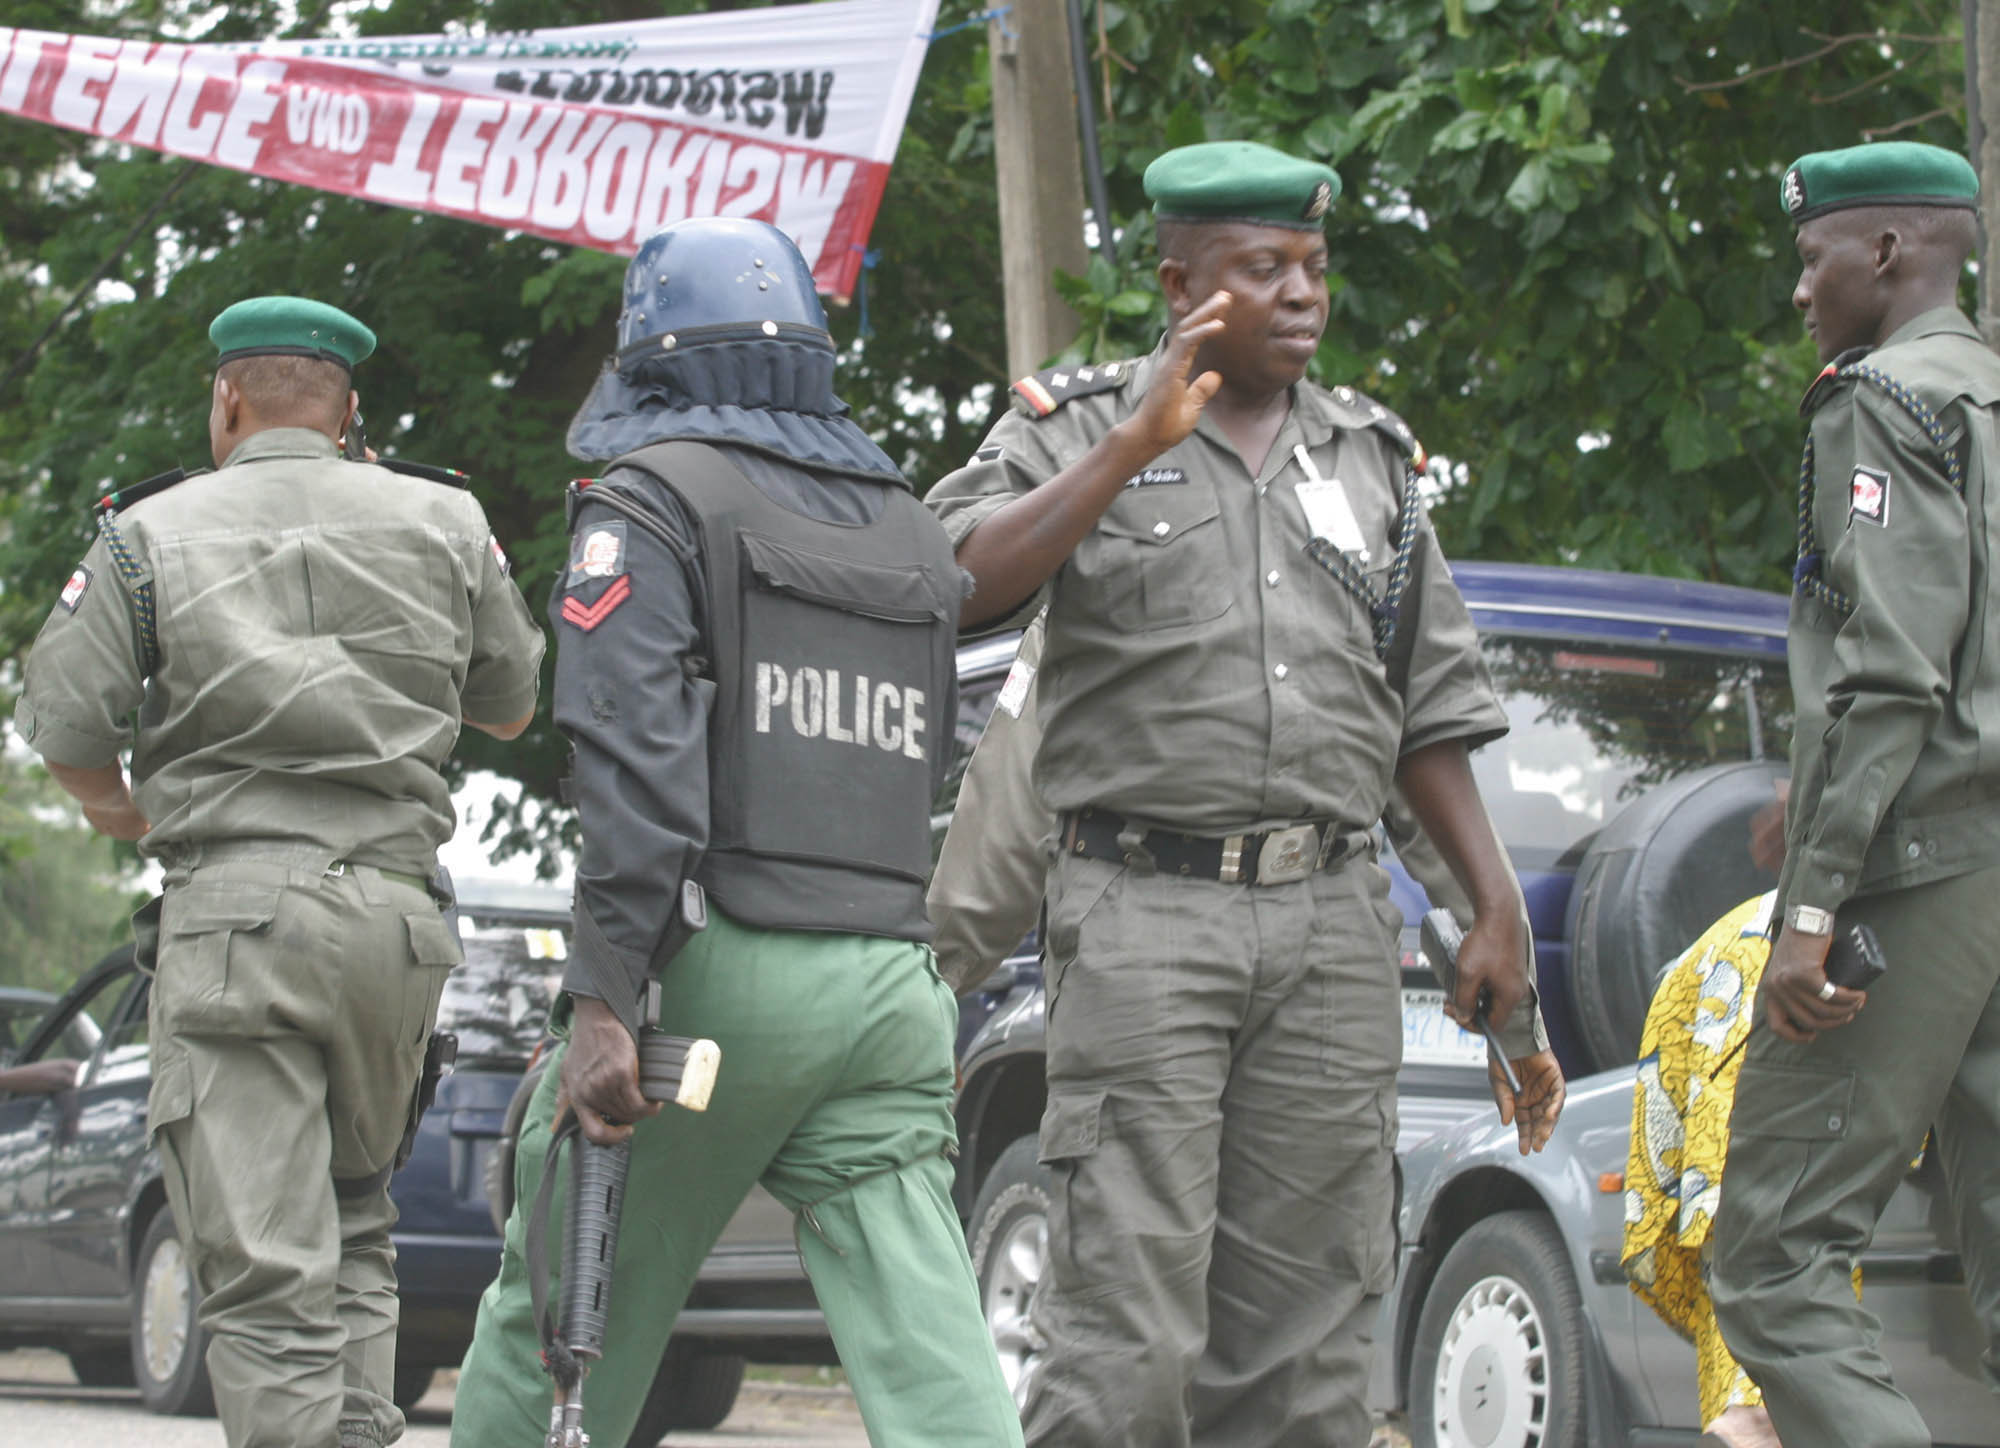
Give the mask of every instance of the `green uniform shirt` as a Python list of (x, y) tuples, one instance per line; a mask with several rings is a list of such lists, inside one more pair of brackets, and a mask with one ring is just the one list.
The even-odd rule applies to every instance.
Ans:
[[(1887, 386), (1857, 375), (1823, 376), (1808, 396), (1813, 464), (1812, 520), (1824, 583), (1852, 604), (1851, 612), (1802, 590), (1794, 599), (1789, 636), (1789, 668), (1797, 708), (1783, 901), (1834, 910), (1852, 895), (1940, 879), (2000, 863), (2000, 612), (1993, 595), (1995, 425), (2000, 401), (2000, 361), (1958, 311), (1940, 308), (1914, 318), (1862, 361), (1936, 418), (1943, 448)], [(1963, 495), (1948, 474), (1951, 455), (1958, 458)]]
[[(1093, 805), (1190, 832), (1217, 834), (1283, 821), (1326, 818), (1345, 829), (1369, 829), (1380, 818), (1402, 754), (1451, 737), (1476, 745), (1506, 732), (1467, 613), (1427, 521), (1419, 515), (1420, 536), (1388, 664), (1377, 658), (1365, 606), (1304, 553), (1311, 534), (1295, 487), (1309, 478), (1293, 450), (1302, 444), (1321, 478), (1340, 482), (1368, 548), (1366, 571), (1378, 594), (1386, 590), (1404, 473), (1392, 417), (1360, 394), (1302, 384), (1260, 475), (1254, 477), (1212, 418), (1134, 478), (1024, 614), (1046, 598), (1051, 612), (1037, 698), (1046, 736), (1034, 772), (1039, 794), (1057, 812)], [(1042, 419), (1012, 413), (997, 424), (971, 464), (942, 480), (926, 497), (956, 544), (999, 508), (1072, 464), (1142, 400), (1161, 353), (1120, 367), (1120, 386), (1073, 398)]]
[(159, 662), (145, 678), (132, 601), (101, 535), (36, 639), (15, 718), (23, 738), (51, 761), (87, 769), (112, 764), (129, 744), (136, 803), (153, 827), (142, 844), (154, 856), (182, 844), (275, 838), (326, 846), (331, 857), (424, 871), (455, 823), (441, 769), (465, 718), (510, 724), (534, 706), (544, 640), (510, 578), (479, 503), (464, 491), (343, 460), (328, 437), (308, 429), (276, 428), (248, 437), (218, 471), (182, 482), (119, 513), (116, 525), (154, 586)]

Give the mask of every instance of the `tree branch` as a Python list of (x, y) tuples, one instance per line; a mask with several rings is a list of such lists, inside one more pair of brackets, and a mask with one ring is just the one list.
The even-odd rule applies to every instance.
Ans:
[(1862, 134), (1865, 140), (1869, 141), (1920, 125), (1930, 120), (1949, 116), (1951, 113), (1948, 109), (1940, 107), (1931, 111), (1882, 127), (1863, 129)]
[(1961, 43), (1962, 37), (1947, 35), (1925, 35), (1900, 32), (1861, 32), (1838, 36), (1830, 36), (1804, 29), (1802, 33), (1825, 42), (1817, 49), (1800, 56), (1750, 70), (1738, 76), (1723, 80), (1698, 82), (1676, 77), (1676, 82), (1688, 93), (1715, 91), (1738, 87), (1763, 77), (1808, 65), (1852, 44), (1869, 42), (1938, 45)]

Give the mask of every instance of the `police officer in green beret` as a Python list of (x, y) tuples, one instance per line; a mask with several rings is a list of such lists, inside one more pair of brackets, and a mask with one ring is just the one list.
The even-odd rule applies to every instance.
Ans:
[(1527, 1149), (1545, 1142), (1562, 1103), (1561, 1073), (1536, 1036), (1519, 896), (1473, 783), (1466, 751), (1506, 732), (1470, 624), (1416, 492), (1424, 454), (1402, 420), (1348, 386), (1326, 390), (1304, 380), (1328, 319), (1324, 220), (1340, 184), (1331, 169), (1245, 142), (1173, 150), (1148, 168), (1171, 329), (1150, 357), (1043, 372), (1014, 384), (1016, 410), (929, 496), (975, 582), (963, 622), (989, 625), (1048, 607), (1034, 786), (1060, 819), (1047, 896), (1047, 1102), (1039, 1151), (1055, 1175), (1049, 1266), (1032, 1308), (1048, 1344), (1024, 1407), (1034, 1445), (1362, 1444), (1371, 1432), (1363, 1400), (1371, 1324), (1394, 1271), (1395, 1079), (1402, 1047), (1396, 916), (1370, 833), (1397, 785), (1475, 906), (1452, 1010), (1464, 1022), (1485, 992), (1523, 1077), (1522, 1098), (1497, 1090)]
[[(1975, 239), (1976, 174), (1961, 155), (1926, 145), (1891, 141), (1804, 156), (1785, 172), (1781, 194), (1802, 266), (1793, 296), (1825, 365), (1800, 408), (1807, 420), (1788, 660), (1797, 713), (1777, 937), (1761, 987), (1763, 1023), (1746, 1048), (1715, 1235), (1714, 1302), (1729, 1348), (1763, 1389), (1774, 1426), (1785, 1444), (1925, 1448), (1933, 1441), (1918, 1410), (1894, 1387), (1876, 1341), (1880, 1325), (1856, 1299), (1849, 1273), (1933, 1123), (1992, 1379), (2000, 1386), (2000, 861), (2000, 613), (1994, 568), (2000, 536), (1996, 428), (2000, 420), (2000, 362), (1957, 306), (1957, 289)], [(1865, 993), (1836, 986), (1825, 974), (1831, 947), (1862, 923), (1879, 937), (1888, 972)]]
[(395, 1441), (404, 1422), (391, 1400), (397, 1318), (388, 1179), (408, 1127), (443, 979), (461, 955), (430, 877), (455, 818), (441, 770), (463, 725), (513, 739), (533, 717), (543, 643), (479, 505), (448, 470), (343, 459), (340, 441), (359, 425), (351, 371), (376, 345), (372, 332), (342, 311), (309, 299), (264, 296), (228, 307), (209, 329), (218, 351), (209, 425), (215, 472), (166, 475), (104, 499), (98, 537), (67, 582), (29, 657), (15, 725), (100, 831), (132, 841), (164, 867), (164, 900), (141, 934), (158, 933), (150, 1004), (151, 1123), (176, 1227), (202, 1293), (208, 1369), (231, 1448), (361, 1448)]

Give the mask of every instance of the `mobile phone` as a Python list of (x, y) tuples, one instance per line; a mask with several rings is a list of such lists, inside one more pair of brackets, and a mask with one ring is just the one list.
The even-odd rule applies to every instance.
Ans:
[(1886, 972), (1887, 963), (1876, 935), (1866, 923), (1858, 923), (1836, 928), (1824, 966), (1825, 976), (1836, 985), (1850, 990), (1865, 991)]
[(358, 461), (365, 461), (367, 447), (362, 415), (357, 406), (345, 434), (343, 454), (347, 460)]

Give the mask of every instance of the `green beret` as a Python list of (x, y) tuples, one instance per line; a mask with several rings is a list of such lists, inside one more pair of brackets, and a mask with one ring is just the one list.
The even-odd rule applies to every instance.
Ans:
[(1268, 146), (1240, 140), (1191, 144), (1162, 154), (1145, 169), (1143, 184), (1158, 219), (1187, 222), (1241, 222), (1303, 230), (1318, 230), (1333, 200), (1341, 193), (1339, 174), (1321, 163), (1295, 158)]
[(246, 299), (225, 309), (211, 324), (208, 335), (219, 351), (218, 363), (250, 355), (303, 355), (337, 363), (350, 371), (376, 348), (376, 337), (370, 329), (340, 309), (309, 299), (285, 296), (268, 296)]
[(1935, 206), (1974, 209), (1978, 192), (1978, 177), (1965, 157), (1955, 152), (1923, 143), (1893, 141), (1872, 143), (1805, 155), (1789, 167), (1782, 182), (1781, 203), (1795, 225), (1836, 210), (1867, 206)]

